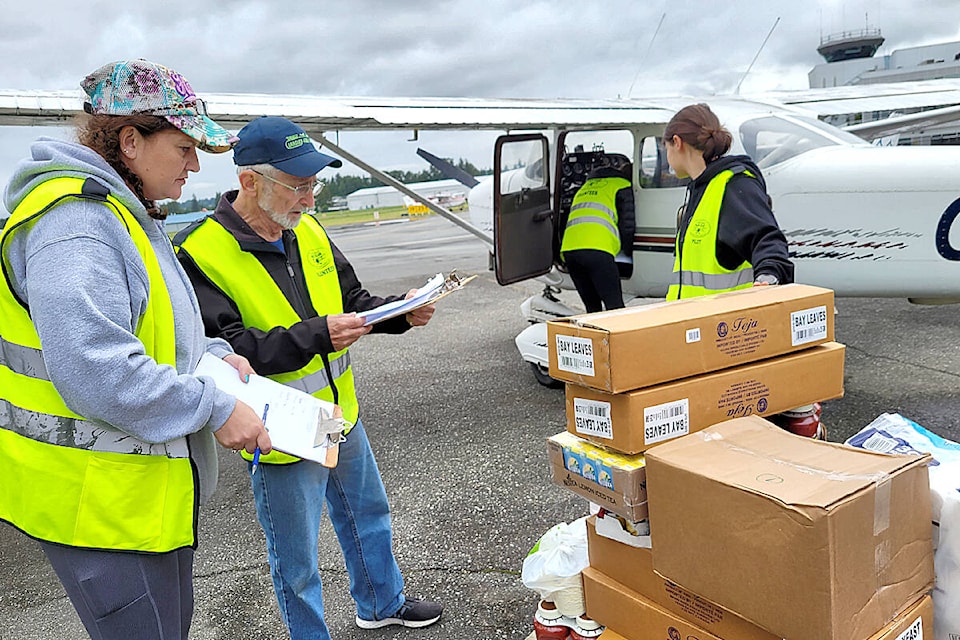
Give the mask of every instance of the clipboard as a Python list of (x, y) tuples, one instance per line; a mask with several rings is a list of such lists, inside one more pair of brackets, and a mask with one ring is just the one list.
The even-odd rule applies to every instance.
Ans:
[(372, 325), (394, 317), (408, 313), (427, 305), (433, 304), (453, 292), (462, 289), (466, 284), (475, 279), (477, 275), (463, 276), (454, 269), (445, 278), (441, 272), (429, 280), (425, 286), (418, 289), (412, 298), (394, 301), (373, 309), (358, 313), (358, 317), (364, 318), (366, 325)]
[(235, 369), (221, 359), (204, 353), (194, 375), (211, 377), (219, 389), (233, 395), (259, 413), (269, 404), (270, 423), (268, 431), (276, 450), (330, 467), (337, 466), (339, 445), (343, 438), (342, 431), (352, 426), (348, 421), (344, 420), (339, 406), (264, 377), (253, 375), (247, 383), (241, 381)]

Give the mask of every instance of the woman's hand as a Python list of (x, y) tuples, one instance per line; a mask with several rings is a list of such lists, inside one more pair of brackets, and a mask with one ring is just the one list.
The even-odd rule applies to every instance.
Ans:
[(241, 355), (235, 354), (231, 354), (224, 357), (223, 360), (235, 368), (238, 372), (240, 379), (245, 382), (249, 382), (249, 376), (255, 374), (255, 372), (247, 359)]
[(213, 433), (220, 444), (226, 448), (236, 451), (243, 449), (252, 455), (258, 446), (263, 454), (269, 453), (273, 447), (266, 429), (258, 415), (244, 402), (237, 400), (234, 410), (221, 428)]

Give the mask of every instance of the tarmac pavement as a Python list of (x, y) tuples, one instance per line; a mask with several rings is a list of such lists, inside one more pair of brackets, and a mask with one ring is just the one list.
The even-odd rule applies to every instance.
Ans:
[[(517, 305), (540, 288), (535, 282), (500, 287), (486, 267), (486, 246), (436, 218), (401, 225), (332, 230), (334, 240), (352, 261), (366, 287), (374, 293), (399, 293), (418, 286), (437, 271), (455, 268), (480, 275), (466, 289), (442, 300), (431, 324), (401, 336), (365, 335), (352, 350), (363, 420), (379, 463), (393, 511), (395, 551), (410, 594), (439, 600), (447, 606), (440, 623), (422, 630), (391, 628), (369, 631), (357, 629), (343, 559), (328, 520), (323, 523), (319, 548), (328, 624), (336, 640), (408, 638), (469, 640), (474, 638), (521, 639), (530, 635), (537, 596), (520, 582), (522, 560), (541, 534), (558, 522), (571, 520), (588, 512), (585, 500), (551, 484), (544, 440), (564, 428), (564, 392), (538, 386), (512, 341), (524, 326)], [(832, 441), (843, 441), (884, 411), (899, 412), (947, 438), (960, 441), (960, 320), (957, 306), (917, 307), (903, 300), (838, 299), (837, 339), (847, 345), (845, 397), (825, 404), (823, 417)], [(190, 638), (198, 640), (287, 638), (273, 594), (262, 533), (256, 520), (245, 462), (223, 449), (219, 489), (200, 514), (200, 541), (195, 564), (196, 609)], [(24, 640), (81, 639), (87, 637), (62, 589), (36, 543), (6, 525), (0, 527), (0, 638)], [(578, 305), (575, 292), (563, 292), (563, 301)], [(446, 238), (440, 246), (430, 244), (438, 232)]]

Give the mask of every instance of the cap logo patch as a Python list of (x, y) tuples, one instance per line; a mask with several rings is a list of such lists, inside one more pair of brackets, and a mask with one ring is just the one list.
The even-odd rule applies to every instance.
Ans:
[(285, 146), (288, 150), (297, 149), (303, 145), (312, 142), (306, 133), (298, 133), (285, 137)]

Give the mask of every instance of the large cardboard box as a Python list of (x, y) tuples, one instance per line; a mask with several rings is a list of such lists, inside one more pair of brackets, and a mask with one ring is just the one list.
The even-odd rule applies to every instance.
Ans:
[(792, 435), (753, 415), (723, 423), (650, 449), (645, 456), (654, 569), (664, 577), (784, 638), (811, 640), (846, 640), (869, 637), (931, 589), (934, 581), (927, 465), (931, 456), (886, 455)]
[(722, 421), (749, 415), (767, 416), (807, 404), (842, 397), (845, 346), (831, 342), (799, 352), (620, 394), (614, 394), (573, 384), (566, 386), (566, 408), (567, 430), (581, 437), (629, 454), (641, 453), (653, 445), (695, 432)]
[(633, 547), (598, 534), (596, 528), (596, 516), (587, 519), (588, 547), (590, 566), (611, 579), (668, 611), (720, 637), (741, 640), (780, 640), (780, 636), (771, 633), (725, 609), (682, 588), (654, 572), (652, 549)]
[(709, 633), (696, 625), (668, 611), (593, 568), (589, 566), (581, 572), (587, 615), (628, 640), (669, 640), (674, 638), (704, 640), (724, 640), (719, 636)]
[(643, 456), (628, 456), (591, 443), (565, 431), (548, 438), (547, 445), (553, 482), (633, 522), (647, 518), (645, 463)]
[(834, 332), (833, 294), (831, 290), (805, 285), (791, 284), (781, 286), (761, 287), (714, 295), (564, 318), (548, 322), (549, 371), (552, 378), (615, 393), (619, 393), (788, 353), (833, 340)]

